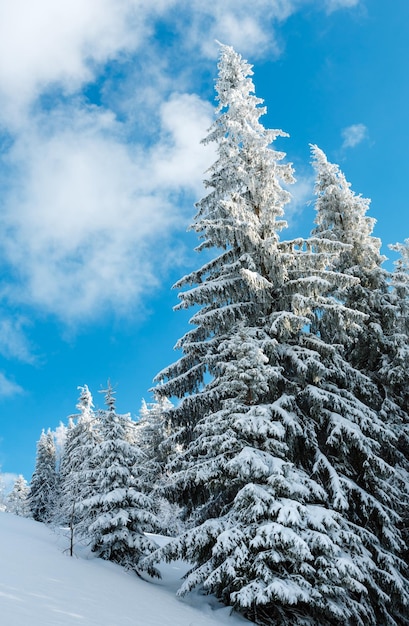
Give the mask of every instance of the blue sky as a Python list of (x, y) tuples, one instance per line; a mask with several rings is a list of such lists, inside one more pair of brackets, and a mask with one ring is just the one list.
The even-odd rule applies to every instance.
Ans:
[(215, 39), (231, 45), (253, 64), (257, 95), (265, 100), (269, 113), (262, 120), (267, 127), (285, 129), (291, 136), (276, 142), (295, 166), (297, 179), (287, 217), (290, 225), (283, 238), (310, 233), (313, 217), (313, 173), (309, 163), (309, 143), (317, 143), (332, 161), (339, 163), (354, 191), (372, 199), (371, 215), (378, 220), (375, 233), (384, 243), (384, 253), (393, 258), (385, 245), (409, 238), (409, 219), (406, 199), (409, 176), (408, 1), (394, 0), (393, 7), (382, 0), (226, 0), (205, 5), (197, 0), (92, 0), (0, 0), (0, 465), (6, 474), (22, 473), (29, 479), (33, 470), (36, 444), (42, 428), (55, 427), (75, 410), (79, 385), (88, 384), (99, 407), (108, 377), (116, 388), (118, 410), (136, 416), (157, 372), (178, 357), (172, 347), (188, 327), (189, 314), (171, 311), (178, 298), (170, 285), (202, 261), (194, 251), (195, 237), (185, 231), (194, 214), (193, 203), (204, 195), (202, 179), (213, 158), (212, 148), (199, 145), (212, 119), (218, 47)]

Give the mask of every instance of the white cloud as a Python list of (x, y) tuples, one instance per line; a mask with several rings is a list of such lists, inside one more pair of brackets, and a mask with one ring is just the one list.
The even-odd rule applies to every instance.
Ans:
[(188, 42), (192, 48), (199, 46), (203, 54), (212, 58), (216, 56), (218, 49), (214, 42), (216, 39), (234, 47), (244, 55), (251, 55), (253, 59), (260, 57), (268, 50), (275, 54), (279, 54), (280, 48), (274, 27), (277, 22), (286, 19), (295, 9), (296, 2), (292, 0), (253, 0), (250, 11), (248, 2), (240, 2), (233, 0), (226, 0), (222, 3), (204, 3), (199, 0), (194, 2), (184, 3), (186, 7), (188, 3), (191, 11), (190, 24), (187, 33)]
[(325, 0), (325, 4), (328, 12), (333, 12), (337, 10), (347, 8), (351, 8), (359, 5), (361, 0)]
[[(5, 317), (0, 318), (0, 352), (6, 359), (14, 358), (27, 363), (32, 363), (34, 360), (31, 349), (25, 334), (25, 329), (29, 324), (28, 320), (20, 316), (9, 318)], [(2, 316), (4, 313), (2, 310)]]
[(362, 0), (320, 0), (317, 4), (317, 0), (254, 0), (250, 3), (246, 1), (234, 0), (225, 0), (221, 2), (206, 3), (201, 0), (179, 0), (178, 4), (184, 7), (184, 13), (189, 15), (188, 28), (184, 23), (185, 36), (192, 39), (192, 46), (201, 47), (204, 54), (215, 57), (215, 48), (212, 42), (216, 39), (233, 46), (244, 55), (250, 55), (254, 59), (263, 56), (267, 51), (276, 55), (280, 54), (282, 47), (280, 39), (277, 35), (277, 26), (305, 6), (314, 5), (324, 9), (328, 14), (340, 9), (356, 7)]
[[(5, 496), (12, 491), (14, 484), (18, 477), (18, 475), (13, 473), (0, 473), (0, 497), (3, 491)], [(1, 510), (1, 504), (2, 504), (0, 499), (0, 512)]]
[(23, 389), (17, 384), (7, 378), (4, 374), (0, 372), (0, 397), (6, 397), (15, 395), (23, 393)]
[(98, 109), (58, 111), (52, 115), (42, 116), (18, 139), (9, 155), (9, 162), (15, 171), (13, 189), (6, 198), (2, 219), (2, 231), (5, 235), (2, 244), (6, 259), (22, 278), (22, 282), (9, 286), (6, 295), (15, 302), (26, 303), (55, 314), (66, 321), (98, 315), (108, 307), (115, 305), (116, 310), (129, 308), (158, 282), (157, 274), (166, 256), (166, 241), (175, 228), (182, 225), (184, 204), (175, 200), (182, 190), (189, 198), (190, 208), (200, 189), (204, 170), (209, 166), (209, 150), (198, 144), (210, 123), (211, 107), (197, 97), (186, 94), (175, 94), (160, 108), (159, 142), (149, 147), (127, 144), (123, 135), (124, 129), (111, 114)]
[[(119, 55), (136, 49), (149, 33), (148, 20), (150, 14), (144, 2), (133, 0), (60, 0), (14, 0), (10, 2), (3, 0), (0, 4), (0, 94), (3, 118), (15, 121), (28, 104), (51, 85), (57, 83), (68, 93), (74, 92), (95, 77), (99, 65)], [(138, 12), (139, 4), (142, 10)]]
[(202, 182), (205, 170), (211, 164), (210, 155), (213, 148), (205, 147), (200, 143), (212, 121), (212, 107), (194, 95), (184, 94), (173, 94), (168, 101), (164, 102), (160, 110), (162, 122), (162, 140), (151, 149), (149, 165), (154, 179), (159, 181), (169, 189), (176, 187), (191, 189), (196, 195), (203, 191)]
[(292, 197), (291, 202), (285, 207), (285, 218), (289, 224), (289, 227), (293, 225), (298, 215), (303, 212), (307, 204), (310, 204), (314, 193), (314, 177), (309, 175), (303, 175), (297, 174), (295, 183), (288, 187)]
[(360, 143), (367, 137), (368, 131), (367, 127), (364, 124), (360, 123), (358, 124), (354, 124), (343, 129), (341, 133), (344, 141), (343, 140), (342, 148), (351, 148), (356, 146)]

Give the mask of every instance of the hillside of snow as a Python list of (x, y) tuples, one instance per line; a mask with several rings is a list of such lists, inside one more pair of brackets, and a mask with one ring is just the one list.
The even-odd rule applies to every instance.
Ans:
[(84, 550), (71, 559), (66, 552), (68, 543), (66, 537), (57, 534), (43, 524), (7, 513), (0, 513), (0, 623), (5, 626), (204, 626), (248, 626), (252, 623), (239, 616), (231, 613), (231, 609), (220, 604), (213, 597), (194, 593), (183, 599), (178, 599), (174, 593), (180, 585), (180, 578), (188, 567), (183, 563), (162, 564), (160, 568), (163, 576), (161, 581), (146, 582), (117, 565), (95, 558)]

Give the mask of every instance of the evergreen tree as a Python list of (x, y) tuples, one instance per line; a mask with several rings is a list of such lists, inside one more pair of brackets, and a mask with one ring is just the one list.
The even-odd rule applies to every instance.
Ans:
[(60, 500), (58, 522), (69, 525), (71, 538), (70, 543), (70, 553), (73, 553), (74, 533), (78, 530), (80, 525), (86, 525), (87, 521), (82, 518), (80, 511), (80, 502), (93, 493), (90, 481), (91, 461), (94, 448), (98, 440), (98, 424), (93, 408), (93, 401), (91, 393), (86, 385), (80, 388), (80, 394), (77, 406), (80, 413), (70, 417), (61, 459), (60, 472)]
[(344, 346), (346, 358), (358, 369), (370, 377), (376, 387), (372, 395), (372, 406), (391, 424), (398, 415), (397, 432), (407, 419), (407, 396), (406, 374), (409, 363), (408, 357), (409, 331), (407, 302), (408, 298), (407, 250), (404, 244), (390, 246), (402, 254), (393, 275), (382, 267), (385, 257), (380, 254), (381, 240), (372, 234), (376, 220), (366, 215), (370, 201), (354, 193), (337, 164), (329, 163), (324, 152), (316, 146), (312, 146), (313, 162), (316, 172), (316, 227), (313, 232), (316, 237), (333, 240), (347, 245), (335, 265), (335, 269), (360, 279), (339, 296), (349, 306), (364, 313), (361, 331), (354, 342), (346, 342)]
[(395, 338), (395, 350), (392, 358), (386, 358), (380, 372), (387, 385), (389, 393), (389, 405), (390, 409), (387, 414), (390, 418), (391, 412), (394, 417), (394, 423), (397, 439), (397, 449), (400, 454), (399, 465), (402, 469), (402, 480), (406, 490), (406, 497), (401, 506), (402, 530), (405, 542), (404, 559), (409, 564), (409, 415), (409, 392), (407, 382), (407, 374), (409, 370), (409, 239), (405, 239), (404, 244), (398, 243), (389, 247), (400, 253), (400, 258), (395, 262), (396, 267), (392, 275), (393, 296), (395, 300), (396, 308), (395, 322), (396, 326)]
[(136, 441), (142, 452), (144, 459), (139, 470), (139, 474), (145, 487), (151, 490), (161, 481), (168, 454), (163, 445), (168, 433), (166, 414), (173, 406), (171, 402), (165, 397), (155, 402), (148, 404), (143, 400), (136, 429)]
[[(181, 302), (175, 309), (189, 308), (196, 305), (201, 308), (190, 321), (196, 327), (179, 340), (176, 347), (183, 350), (183, 358), (158, 374), (157, 379), (160, 383), (154, 390), (158, 398), (173, 395), (184, 398), (180, 405), (169, 411), (173, 430), (180, 429), (180, 439), (183, 444), (189, 442), (193, 428), (205, 411), (223, 399), (212, 393), (207, 394), (206, 374), (214, 375), (213, 362), (217, 369), (219, 344), (240, 321), (259, 323), (260, 307), (269, 307), (274, 296), (269, 293), (270, 284), (266, 277), (265, 258), (275, 258), (279, 232), (286, 225), (282, 218), (284, 205), (290, 200), (290, 195), (279, 183), (293, 183), (292, 167), (281, 163), (285, 155), (272, 149), (270, 145), (277, 137), (287, 135), (279, 130), (266, 130), (258, 120), (265, 112), (262, 101), (254, 95), (251, 66), (227, 46), (222, 46), (217, 87), (218, 116), (203, 143), (216, 142), (218, 150), (218, 159), (209, 171), (211, 176), (205, 183), (212, 191), (197, 204), (197, 214), (191, 229), (199, 233), (202, 241), (197, 251), (215, 248), (222, 251), (218, 256), (176, 283), (175, 288), (195, 286), (179, 295)], [(284, 270), (274, 265), (279, 278)], [(200, 400), (194, 395), (201, 389)]]
[(1, 471), (1, 466), (0, 468), (0, 512), (1, 512), (5, 511), (7, 507), (6, 502), (5, 484), (4, 481)]
[[(407, 373), (409, 365), (409, 239), (405, 243), (389, 246), (401, 255), (392, 274), (381, 267), (385, 258), (380, 253), (381, 241), (372, 234), (376, 220), (367, 216), (370, 201), (354, 194), (339, 167), (335, 164), (329, 163), (324, 153), (316, 146), (312, 146), (313, 162), (317, 173), (316, 190), (317, 197), (316, 206), (317, 213), (314, 234), (318, 237), (339, 241), (348, 246), (336, 264), (336, 269), (359, 278), (359, 282), (340, 295), (349, 306), (363, 312), (366, 316), (360, 333), (355, 342), (346, 342), (344, 346), (346, 357), (357, 368), (371, 378), (375, 385), (372, 395), (372, 405), (394, 431), (397, 439), (402, 439), (407, 432), (409, 423)], [(409, 446), (405, 445), (395, 446), (390, 462), (398, 466), (407, 466)], [(401, 455), (395, 456), (398, 449), (402, 451)]]
[[(380, 372), (383, 379), (387, 381), (388, 388), (401, 408), (405, 410), (409, 407), (409, 391), (407, 383), (407, 373), (409, 369), (409, 239), (406, 239), (403, 244), (399, 243), (389, 246), (400, 254), (399, 258), (395, 263), (395, 269), (391, 276), (392, 290), (391, 297), (395, 305), (394, 326), (394, 349), (390, 358), (385, 354)], [(409, 445), (405, 448), (409, 452)]]
[(89, 460), (98, 437), (96, 416), (93, 410), (93, 398), (87, 386), (79, 387), (80, 393), (77, 408), (81, 413), (70, 416), (61, 458), (60, 472), (61, 496), (64, 508), (69, 511), (73, 501), (77, 502), (89, 495), (87, 472), (89, 468)]
[(177, 452), (170, 445), (172, 441), (168, 436), (169, 430), (166, 416), (168, 411), (173, 407), (172, 403), (166, 397), (160, 398), (155, 402), (148, 404), (143, 400), (138, 421), (135, 428), (136, 438), (135, 442), (141, 450), (141, 459), (136, 471), (139, 488), (147, 493), (151, 492), (154, 500), (155, 510), (160, 526), (161, 533), (172, 536), (177, 534), (181, 531), (182, 525), (180, 518), (180, 510), (177, 505), (168, 501), (164, 495), (164, 485), (166, 481), (165, 468), (168, 459)]
[(31, 514), (29, 504), (29, 495), (30, 491), (26, 481), (22, 475), (19, 475), (15, 481), (12, 490), (7, 497), (7, 511), (16, 515), (24, 517), (29, 517)]
[[(389, 286), (389, 273), (381, 267), (385, 258), (380, 254), (381, 240), (372, 234), (376, 220), (367, 215), (370, 201), (354, 193), (337, 165), (329, 163), (324, 152), (316, 146), (312, 146), (313, 164), (316, 171), (316, 227), (312, 234), (322, 239), (331, 240), (345, 244), (345, 248), (335, 263), (335, 269), (360, 279), (341, 293), (342, 299), (352, 308), (363, 312), (367, 316), (362, 321), (362, 329), (355, 342), (348, 345), (347, 357), (359, 370), (364, 371), (375, 380), (380, 366), (380, 362), (388, 353), (388, 337), (394, 330), (395, 310), (391, 301)], [(381, 399), (377, 393), (373, 399), (374, 406), (379, 409)]]
[(67, 426), (62, 422), (60, 422), (59, 426), (53, 431), (53, 435), (56, 449), (56, 466), (58, 473), (60, 470), (62, 458), (67, 436)]
[[(407, 276), (405, 277), (405, 247), (396, 246), (403, 254), (394, 277), (381, 267), (384, 260), (380, 253), (381, 241), (372, 235), (375, 220), (367, 216), (370, 201), (354, 194), (338, 166), (328, 162), (326, 155), (316, 146), (312, 146), (314, 165), (317, 173), (316, 190), (316, 227), (313, 232), (316, 237), (339, 242), (346, 247), (334, 264), (336, 270), (358, 278), (358, 282), (334, 294), (350, 307), (365, 314), (359, 334), (353, 342), (348, 336), (342, 339), (343, 353), (350, 363), (370, 380), (371, 384), (363, 382), (354, 391), (355, 395), (376, 411), (377, 420), (372, 420), (371, 438), (377, 442), (377, 450), (373, 446), (374, 462), (357, 457), (354, 464), (354, 474), (361, 477), (354, 486), (348, 508), (348, 516), (357, 525), (371, 531), (364, 541), (376, 563), (387, 571), (380, 586), (385, 591), (390, 590), (390, 620), (397, 619), (399, 623), (403, 595), (399, 589), (402, 579), (393, 572), (408, 574), (398, 556), (405, 556), (405, 540), (396, 529), (402, 527), (402, 518), (408, 518), (408, 423), (407, 404), (404, 399), (407, 385), (403, 382), (409, 363), (409, 337), (407, 319)], [(320, 322), (324, 334), (325, 319)], [(388, 560), (393, 567), (383, 567)]]
[[(290, 196), (280, 185), (291, 180), (291, 167), (280, 162), (284, 155), (273, 150), (269, 145), (282, 131), (266, 131), (257, 120), (264, 111), (255, 95), (248, 64), (229, 47), (222, 45), (217, 88), (219, 103), (218, 116), (205, 141), (216, 141), (219, 158), (210, 170), (209, 193), (200, 203), (193, 227), (204, 240), (199, 248), (222, 248), (221, 254), (181, 280), (177, 286), (196, 285), (182, 294), (180, 307), (199, 306), (191, 321), (196, 326), (178, 342), (184, 356), (158, 375), (157, 394), (182, 398), (180, 404), (168, 412), (171, 426), (181, 445), (180, 453), (168, 466), (170, 477), (168, 490), (191, 518), (194, 527), (147, 559), (147, 564), (163, 558), (186, 558), (194, 563), (180, 594), (200, 584), (259, 623), (270, 624), (396, 624), (390, 605), (400, 611), (406, 594), (401, 561), (378, 542), (383, 532), (394, 549), (395, 517), (385, 502), (388, 482), (394, 471), (379, 455), (380, 442), (389, 435), (367, 399), (373, 390), (372, 382), (344, 359), (340, 345), (358, 332), (366, 314), (344, 306), (337, 295), (357, 283), (358, 279), (330, 269), (346, 248), (345, 244), (325, 238), (279, 242), (283, 209)], [(356, 525), (362, 519), (347, 512), (361, 504), (373, 519), (368, 529)], [(367, 548), (372, 540), (376, 544), (371, 553)], [(366, 491), (373, 478), (373, 493)]]
[[(92, 483), (93, 494), (81, 502), (81, 515), (87, 522), (87, 535), (90, 541), (91, 548), (99, 557), (113, 561), (137, 572), (140, 559), (154, 550), (156, 546), (144, 533), (154, 530), (157, 525), (155, 517), (152, 512), (153, 506), (151, 498), (137, 488), (137, 482), (134, 472), (140, 460), (140, 450), (132, 441), (134, 437), (132, 433), (134, 426), (128, 415), (120, 415), (116, 413), (114, 392), (109, 384), (105, 398), (107, 409), (99, 412), (99, 431), (100, 439), (95, 445), (91, 460), (89, 473)], [(151, 567), (148, 572), (153, 575), (159, 575), (155, 568)]]
[(45, 432), (43, 431), (37, 445), (37, 452), (35, 469), (31, 480), (29, 502), (32, 515), (34, 520), (48, 523), (52, 521), (56, 510), (58, 485), (58, 478), (56, 468), (56, 452), (54, 439), (51, 431)]

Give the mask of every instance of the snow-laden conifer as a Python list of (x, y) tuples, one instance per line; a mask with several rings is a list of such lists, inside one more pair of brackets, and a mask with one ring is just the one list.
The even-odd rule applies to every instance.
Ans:
[(29, 503), (32, 516), (34, 520), (48, 523), (52, 521), (55, 513), (58, 497), (58, 477), (56, 467), (56, 451), (54, 439), (51, 431), (46, 432), (43, 430), (37, 445), (37, 452), (35, 468), (30, 484), (30, 490)]
[[(408, 586), (408, 572), (404, 565), (405, 552), (405, 534), (400, 532), (408, 515), (407, 463), (408, 456), (403, 439), (407, 433), (409, 420), (406, 403), (402, 402), (404, 392), (402, 384), (408, 364), (408, 327), (402, 309), (407, 301), (403, 294), (405, 289), (404, 259), (400, 264), (394, 278), (382, 266), (384, 259), (380, 253), (381, 241), (372, 235), (375, 220), (367, 216), (370, 201), (355, 194), (337, 165), (329, 163), (324, 153), (316, 146), (312, 146), (314, 165), (317, 173), (316, 192), (316, 227), (312, 234), (321, 239), (334, 241), (348, 245), (334, 263), (334, 269), (360, 279), (356, 283), (335, 291), (334, 295), (349, 307), (365, 314), (360, 331), (354, 340), (347, 335), (339, 337), (344, 356), (353, 368), (350, 374), (361, 373), (361, 384), (349, 387), (352, 394), (350, 415), (356, 416), (352, 421), (360, 426), (357, 433), (346, 423), (334, 423), (335, 429), (328, 439), (332, 460), (331, 465), (344, 482), (349, 483), (346, 490), (348, 505), (345, 514), (357, 527), (360, 535), (376, 566), (374, 573), (380, 589), (389, 595), (388, 601), (383, 602), (383, 595), (374, 589), (371, 601), (379, 612), (376, 619), (383, 623), (399, 623), (408, 597), (401, 590)], [(339, 394), (333, 400), (319, 406), (321, 417), (332, 414), (340, 399)], [(328, 321), (325, 314), (320, 321), (321, 336), (328, 336)], [(368, 406), (372, 409), (373, 417), (367, 410)]]
[[(280, 163), (284, 156), (269, 145), (282, 131), (266, 131), (258, 121), (263, 111), (250, 78), (250, 67), (232, 48), (222, 45), (217, 88), (219, 103), (218, 116), (206, 140), (217, 143), (218, 157), (206, 182), (211, 191), (199, 204), (193, 228), (202, 236), (202, 248), (223, 249), (217, 257), (182, 279), (176, 286), (191, 287), (180, 295), (182, 307), (198, 306), (191, 322), (195, 327), (177, 343), (184, 356), (158, 375), (157, 395), (178, 396), (182, 402), (168, 413), (173, 434), (179, 437), (180, 451), (168, 464), (168, 492), (182, 506), (193, 527), (145, 561), (149, 564), (160, 558), (187, 558), (193, 564), (180, 593), (200, 585), (259, 622), (267, 624), (359, 624), (397, 624), (390, 610), (395, 595), (403, 602), (401, 565), (393, 554), (390, 562), (386, 544), (394, 546), (395, 514), (383, 499), (394, 470), (378, 453), (380, 441), (389, 436), (368, 399), (373, 388), (373, 382), (343, 358), (342, 342), (348, 335), (352, 341), (361, 328), (366, 313), (345, 306), (338, 296), (360, 281), (337, 270), (336, 263), (349, 244), (321, 237), (280, 243), (278, 234), (283, 226), (283, 207), (290, 197), (280, 184), (292, 180), (291, 166)], [(353, 515), (345, 513), (359, 501), (373, 517), (369, 529), (357, 527)], [(376, 495), (364, 491), (374, 477), (378, 479)], [(379, 546), (378, 533), (386, 535), (385, 545)], [(373, 540), (376, 545), (371, 554), (367, 547)], [(392, 571), (398, 571), (397, 581), (393, 581)]]
[(61, 498), (66, 512), (70, 510), (73, 501), (77, 502), (89, 495), (89, 489), (87, 473), (90, 468), (90, 459), (98, 437), (97, 418), (93, 409), (93, 401), (91, 393), (86, 385), (80, 388), (80, 394), (77, 406), (79, 414), (70, 416), (64, 445), (62, 453), (60, 468)]
[(389, 394), (394, 400), (389, 402), (391, 409), (389, 413), (395, 416), (394, 424), (397, 435), (400, 466), (403, 470), (403, 480), (406, 487), (407, 498), (402, 506), (402, 523), (405, 546), (404, 558), (409, 564), (409, 429), (409, 390), (407, 382), (409, 367), (409, 238), (402, 243), (397, 243), (389, 247), (398, 252), (400, 256), (395, 263), (395, 269), (392, 275), (393, 296), (396, 304), (396, 310), (395, 321), (396, 325), (395, 340), (395, 347), (392, 358), (385, 359), (381, 372), (382, 378), (386, 380)]
[[(87, 522), (87, 535), (92, 549), (99, 557), (113, 561), (137, 572), (140, 559), (154, 550), (156, 546), (144, 533), (157, 529), (157, 523), (153, 511), (153, 503), (149, 495), (143, 492), (138, 488), (135, 474), (141, 455), (139, 448), (135, 445), (133, 432), (134, 426), (129, 414), (121, 415), (116, 412), (114, 392), (109, 384), (105, 397), (107, 409), (99, 412), (99, 439), (94, 448), (91, 461), (89, 474), (93, 490), (93, 494), (83, 500), (80, 507), (81, 515)], [(159, 575), (153, 566), (148, 572), (154, 575)]]
[[(367, 215), (370, 200), (354, 193), (338, 165), (330, 163), (323, 151), (316, 146), (312, 146), (313, 164), (316, 171), (316, 226), (312, 234), (319, 238), (348, 244), (335, 264), (335, 269), (358, 278), (358, 281), (341, 294), (342, 299), (352, 308), (361, 311), (368, 316), (362, 322), (362, 331), (355, 343), (348, 346), (349, 358), (357, 368), (370, 374), (375, 374), (379, 368), (380, 359), (387, 353), (387, 336), (394, 327), (394, 310), (390, 298), (388, 279), (388, 272), (381, 267), (385, 257), (380, 254), (381, 240), (372, 234), (376, 220)], [(374, 407), (380, 398), (374, 397)]]
[(168, 434), (167, 413), (174, 405), (165, 397), (159, 399), (155, 402), (150, 403), (142, 402), (138, 421), (135, 429), (136, 441), (143, 455), (141, 464), (138, 471), (140, 480), (143, 484), (145, 489), (152, 490), (161, 481), (168, 454), (164, 448), (163, 444)]
[(60, 466), (60, 488), (58, 512), (56, 521), (60, 524), (69, 525), (71, 537), (70, 546), (70, 551), (72, 555), (74, 540), (74, 535), (79, 531), (81, 526), (87, 525), (87, 521), (81, 514), (80, 502), (94, 493), (90, 474), (92, 467), (91, 461), (93, 456), (93, 451), (99, 437), (98, 432), (98, 421), (94, 409), (92, 395), (86, 384), (80, 388), (80, 394), (77, 405), (78, 414), (70, 416), (66, 433), (64, 445), (62, 450)]
[(346, 358), (358, 369), (366, 374), (375, 385), (372, 391), (372, 405), (382, 417), (394, 430), (399, 438), (408, 422), (408, 396), (406, 380), (409, 363), (409, 329), (408, 316), (409, 283), (408, 242), (389, 246), (401, 254), (395, 270), (392, 274), (381, 266), (385, 258), (380, 254), (381, 240), (373, 236), (375, 220), (366, 215), (370, 201), (354, 193), (338, 165), (328, 162), (325, 153), (316, 146), (312, 146), (313, 162), (317, 174), (316, 185), (316, 227), (313, 232), (317, 237), (349, 244), (336, 263), (336, 269), (359, 278), (359, 282), (340, 293), (339, 297), (350, 307), (363, 312), (367, 316), (363, 321), (361, 331), (353, 343), (346, 338), (343, 342)]
[(6, 504), (6, 510), (9, 512), (22, 517), (30, 517), (31, 513), (29, 503), (29, 497), (30, 489), (23, 475), (19, 474), (14, 483), (11, 492), (7, 495)]
[(6, 500), (6, 496), (5, 485), (2, 473), (1, 472), (1, 465), (0, 467), (0, 512), (4, 512), (7, 508)]
[(136, 471), (139, 488), (147, 493), (151, 493), (154, 501), (154, 508), (160, 527), (161, 533), (170, 536), (174, 536), (181, 530), (180, 509), (177, 505), (168, 501), (164, 494), (163, 486), (166, 481), (165, 468), (167, 461), (176, 452), (172, 447), (168, 424), (167, 413), (174, 405), (164, 396), (151, 403), (147, 403), (143, 400), (139, 415), (139, 419), (135, 426), (136, 443), (140, 449), (141, 455)]
[(395, 269), (391, 276), (392, 292), (391, 296), (395, 305), (394, 316), (394, 349), (391, 353), (391, 358), (385, 355), (381, 372), (382, 377), (386, 379), (387, 383), (395, 398), (400, 402), (400, 406), (406, 409), (409, 407), (409, 389), (407, 383), (407, 374), (409, 370), (409, 238), (402, 243), (397, 243), (389, 247), (400, 254), (395, 264)]
[[(180, 406), (170, 412), (174, 429), (178, 423), (181, 429), (181, 441), (189, 440), (191, 429), (207, 408), (203, 403), (209, 401), (212, 406), (220, 405), (223, 396), (200, 397), (200, 402), (195, 402), (195, 393), (205, 385), (206, 372), (212, 374), (212, 363), (217, 361), (219, 343), (240, 320), (259, 322), (260, 306), (267, 307), (273, 298), (265, 264), (267, 258), (276, 254), (278, 238), (277, 231), (284, 227), (283, 208), (291, 197), (281, 184), (293, 182), (292, 166), (281, 162), (286, 155), (273, 149), (270, 144), (279, 136), (287, 136), (281, 130), (265, 130), (258, 118), (266, 112), (260, 105), (262, 101), (254, 95), (251, 66), (228, 46), (222, 46), (219, 67), (219, 78), (217, 83), (218, 115), (203, 143), (213, 142), (217, 144), (218, 159), (209, 170), (209, 178), (204, 182), (211, 191), (197, 205), (197, 214), (191, 228), (200, 234), (202, 242), (197, 250), (212, 248), (220, 253), (200, 269), (182, 278), (175, 286), (188, 288), (179, 295), (181, 301), (177, 308), (188, 308), (197, 304), (200, 308), (190, 322), (196, 327), (180, 339), (176, 347), (183, 350), (183, 357), (158, 375), (156, 379), (162, 383), (155, 390), (158, 396), (175, 395), (179, 397), (189, 394)], [(274, 271), (283, 272), (281, 268), (274, 266)]]

